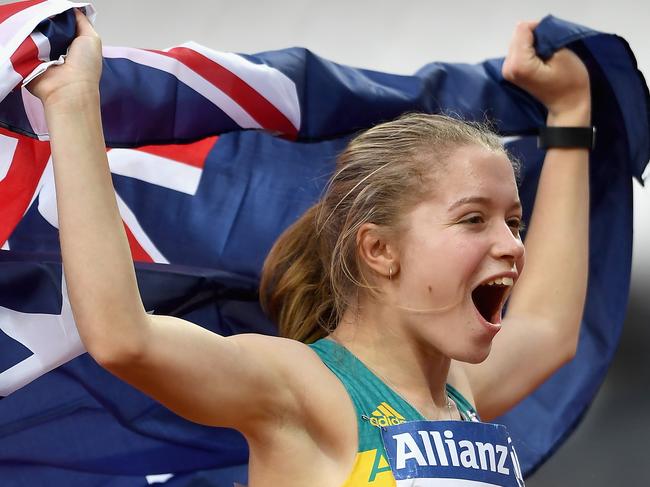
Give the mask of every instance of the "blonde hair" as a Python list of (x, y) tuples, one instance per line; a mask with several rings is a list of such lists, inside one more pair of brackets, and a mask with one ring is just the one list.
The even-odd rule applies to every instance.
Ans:
[(285, 231), (275, 243), (264, 263), (260, 288), (260, 298), (263, 308), (278, 325), (281, 335), (308, 343), (325, 336), (333, 330), (359, 288), (374, 290), (364, 275), (356, 239), (359, 228), (365, 223), (373, 223), (388, 232), (399, 231), (402, 215), (431, 193), (437, 167), (448, 159), (452, 152), (462, 146), (475, 145), (507, 155), (500, 139), (483, 125), (465, 122), (448, 116), (413, 113), (373, 127), (355, 137), (338, 157), (335, 171), (321, 200)]

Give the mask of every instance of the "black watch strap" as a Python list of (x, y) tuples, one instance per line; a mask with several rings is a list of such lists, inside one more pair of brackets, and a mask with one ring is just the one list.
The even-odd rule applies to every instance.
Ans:
[(546, 149), (551, 148), (585, 148), (593, 150), (595, 146), (596, 127), (566, 127), (544, 126), (539, 129), (538, 136), (538, 148)]

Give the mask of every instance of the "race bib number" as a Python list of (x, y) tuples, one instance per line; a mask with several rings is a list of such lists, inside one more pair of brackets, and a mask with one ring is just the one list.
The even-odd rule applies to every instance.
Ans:
[(496, 424), (460, 421), (415, 421), (382, 428), (382, 436), (388, 461), (395, 478), (397, 487), (523, 487), (524, 483), (517, 456), (505, 426)]

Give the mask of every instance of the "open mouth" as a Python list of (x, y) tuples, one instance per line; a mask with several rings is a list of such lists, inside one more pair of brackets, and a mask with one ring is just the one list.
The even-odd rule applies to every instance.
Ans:
[(476, 287), (472, 292), (472, 299), (476, 308), (482, 317), (488, 322), (494, 324), (499, 324), (501, 320), (501, 311), (512, 285), (507, 283), (505, 284), (497, 282), (498, 283), (482, 284)]

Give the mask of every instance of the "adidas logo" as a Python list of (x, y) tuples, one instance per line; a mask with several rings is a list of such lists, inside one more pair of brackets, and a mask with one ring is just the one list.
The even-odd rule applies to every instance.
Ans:
[(386, 402), (382, 402), (372, 414), (369, 420), (370, 424), (377, 427), (384, 427), (401, 424), (406, 421), (404, 417), (394, 409)]

